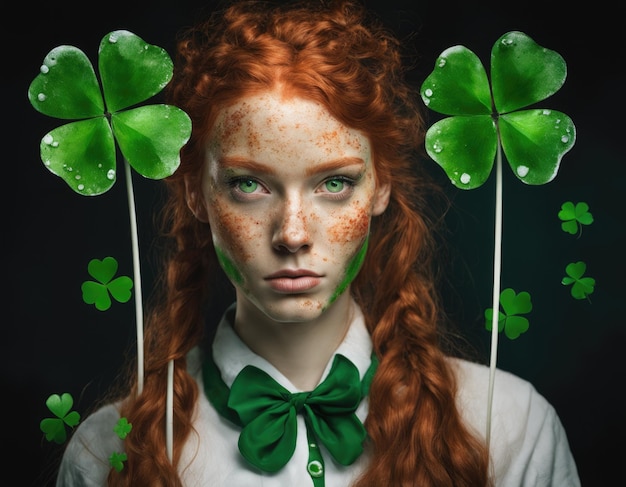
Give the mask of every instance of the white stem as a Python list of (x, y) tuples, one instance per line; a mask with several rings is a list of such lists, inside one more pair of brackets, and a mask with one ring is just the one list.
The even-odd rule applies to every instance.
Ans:
[(486, 439), (488, 449), (490, 444), (491, 424), (492, 406), (496, 367), (498, 342), (498, 321), (500, 304), (499, 303), (501, 274), (502, 220), (502, 153), (500, 144), (498, 143), (496, 161), (496, 195), (494, 245), (493, 293), (492, 300), (493, 315), (492, 319), (491, 342), (490, 371), (487, 409), (486, 432)]
[[(143, 313), (141, 280), (137, 224), (131, 168), (125, 159), (125, 169), (127, 192), (129, 206), (133, 262), (134, 276), (136, 321), (137, 341), (137, 363), (138, 371), (137, 376), (138, 386), (138, 394), (142, 394), (144, 379), (144, 358)], [(168, 365), (166, 403), (166, 449), (168, 457), (172, 462), (173, 456), (173, 384), (174, 362), (170, 361)]]
[(168, 457), (171, 463), (173, 456), (173, 387), (174, 365), (174, 361), (171, 359), (168, 363), (167, 380), (166, 407), (166, 449)]
[(144, 348), (143, 327), (143, 316), (142, 293), (137, 224), (131, 169), (128, 161), (124, 160), (125, 171), (128, 202), (129, 206), (131, 234), (135, 296), (136, 329), (137, 337), (137, 368), (138, 394), (142, 394), (144, 378), (144, 357), (143, 352)]

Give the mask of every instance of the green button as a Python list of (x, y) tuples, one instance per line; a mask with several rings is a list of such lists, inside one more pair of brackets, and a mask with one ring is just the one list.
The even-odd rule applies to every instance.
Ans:
[(317, 478), (322, 476), (323, 474), (323, 467), (320, 461), (315, 460), (310, 462), (307, 466), (307, 469), (310, 475)]

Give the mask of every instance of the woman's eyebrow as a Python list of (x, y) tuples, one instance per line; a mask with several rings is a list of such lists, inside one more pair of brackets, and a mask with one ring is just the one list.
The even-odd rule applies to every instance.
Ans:
[(361, 158), (357, 157), (345, 157), (336, 159), (318, 164), (314, 164), (307, 168), (306, 173), (308, 176), (321, 173), (334, 171), (334, 170), (346, 168), (348, 166), (353, 166), (355, 165), (364, 166), (365, 162)]
[[(220, 158), (219, 163), (224, 169), (241, 169), (268, 174), (277, 174), (279, 168), (276, 166), (262, 163), (242, 157), (234, 157), (230, 156)], [(317, 164), (314, 164), (308, 167), (305, 174), (309, 176), (345, 168), (349, 166), (364, 166), (365, 162), (360, 157), (344, 157)]]
[(260, 163), (256, 161), (241, 157), (234, 157), (223, 157), (219, 159), (219, 165), (226, 169), (242, 169), (269, 174), (276, 174), (277, 170), (275, 166)]

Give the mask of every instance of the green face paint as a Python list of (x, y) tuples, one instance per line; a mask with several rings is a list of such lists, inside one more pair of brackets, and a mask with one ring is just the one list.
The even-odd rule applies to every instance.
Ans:
[(218, 260), (222, 268), (230, 280), (237, 285), (241, 285), (243, 282), (243, 277), (235, 265), (225, 253), (219, 249), (216, 245), (215, 249)]
[(346, 269), (344, 277), (337, 287), (335, 291), (331, 297), (327, 306), (333, 303), (347, 288), (355, 278), (360, 270), (364, 260), (368, 248), (369, 234), (361, 248), (349, 263)]

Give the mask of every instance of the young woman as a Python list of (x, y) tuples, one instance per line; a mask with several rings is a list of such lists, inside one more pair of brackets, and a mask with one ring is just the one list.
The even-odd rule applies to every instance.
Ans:
[[(166, 233), (174, 243), (165, 263), (163, 297), (147, 319), (144, 388), (138, 395), (135, 376), (125, 396), (90, 415), (78, 428), (65, 452), (58, 478), (58, 486), (353, 486), (576, 486), (580, 484), (564, 430), (553, 408), (526, 381), (498, 371), (489, 449), (485, 437), (488, 367), (446, 355), (441, 334), (443, 315), (436, 292), (435, 233), (442, 215), (433, 214), (438, 193), (420, 159), (424, 128), (418, 96), (404, 78), (398, 41), (353, 0), (281, 4), (237, 2), (187, 33), (180, 41), (174, 78), (169, 88), (169, 101), (187, 111), (193, 122), (192, 140), (183, 148), (181, 167), (167, 180)], [(217, 285), (222, 270), (234, 287), (235, 299), (219, 322), (207, 316), (207, 306), (215, 296), (223, 296)], [(166, 436), (166, 391), (168, 363), (174, 360), (173, 448), (168, 456)], [(132, 431), (122, 443), (112, 430), (120, 416), (132, 423)], [(128, 457), (121, 472), (109, 467), (109, 455), (124, 451)]]

